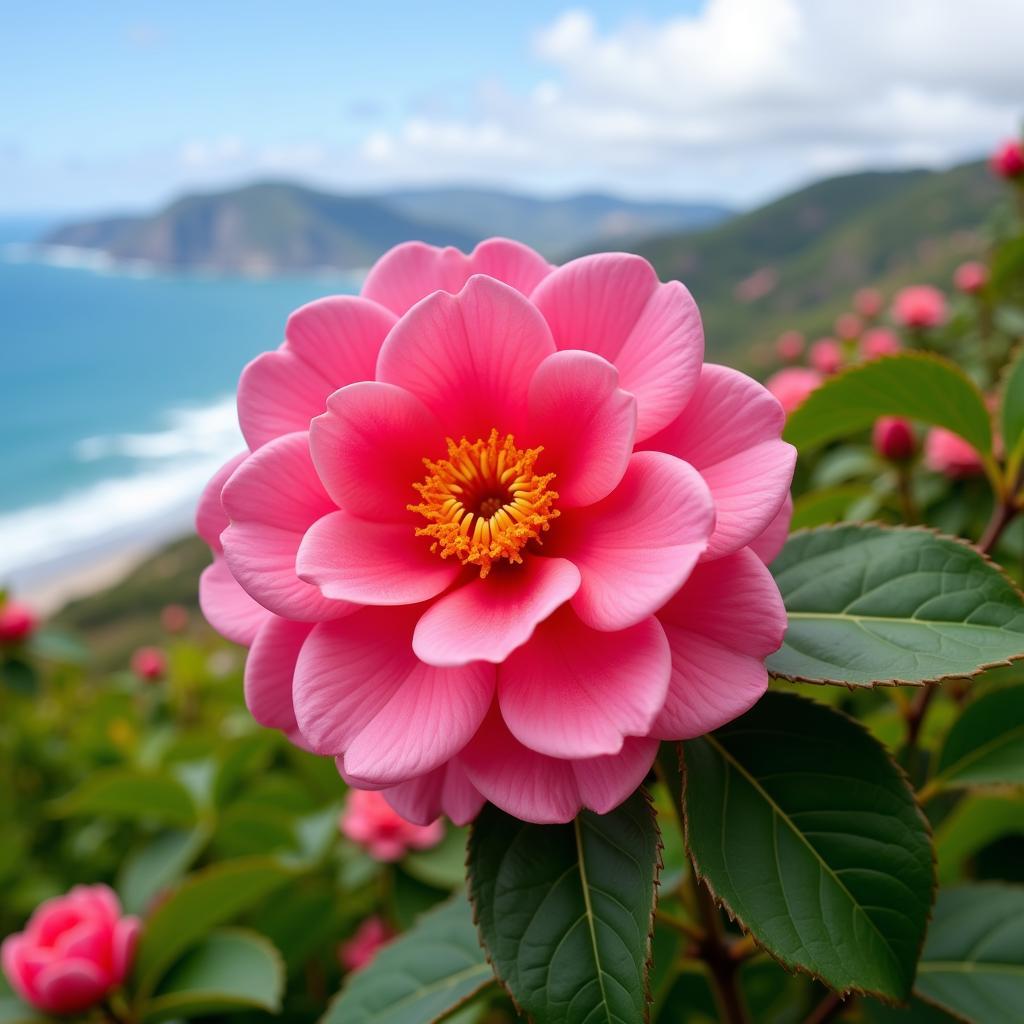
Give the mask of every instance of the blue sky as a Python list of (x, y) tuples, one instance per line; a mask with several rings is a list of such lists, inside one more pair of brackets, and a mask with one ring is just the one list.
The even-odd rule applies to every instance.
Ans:
[[(880, 0), (830, 0), (704, 0), (687, 3), (493, 3), (163, 2), (79, 4), (44, 1), (5, 8), (3, 65), (0, 74), (0, 211), (4, 214), (145, 207), (189, 188), (216, 187), (258, 177), (292, 177), (342, 189), (364, 190), (404, 183), (471, 180), (550, 192), (595, 186), (635, 194), (707, 197), (749, 203), (805, 179), (857, 166), (947, 162), (986, 149), (993, 136), (1013, 129), (1024, 90), (1017, 52), (1000, 41), (1020, 37), (1021, 15), (995, 0), (976, 0), (969, 25), (951, 0), (902, 0), (899, 17), (887, 16), (887, 37), (925, 39), (928, 51), (908, 62), (905, 51), (850, 36), (848, 20)], [(988, 28), (978, 29), (980, 7), (993, 12)], [(985, 52), (984, 60), (963, 57), (972, 46)]]

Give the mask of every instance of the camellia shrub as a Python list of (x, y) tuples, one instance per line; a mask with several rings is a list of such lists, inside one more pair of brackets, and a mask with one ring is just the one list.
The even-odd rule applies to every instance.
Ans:
[[(1024, 999), (1024, 627), (1024, 518), (1024, 230), (1013, 210), (995, 221), (986, 257), (958, 269), (951, 294), (925, 283), (889, 295), (862, 288), (830, 337), (811, 342), (788, 331), (767, 384), (706, 361), (698, 305), (679, 282), (662, 283), (639, 257), (604, 253), (554, 267), (517, 242), (490, 239), (468, 255), (409, 242), (382, 257), (357, 296), (327, 297), (292, 314), (282, 346), (244, 369), (237, 400), (246, 449), (214, 476), (198, 508), (197, 529), (214, 554), (199, 587), (204, 616), (246, 659), (189, 623), (186, 609), (164, 612), (165, 644), (144, 646), (106, 684), (78, 685), (88, 671), (33, 637), (35, 618), (19, 611), (0, 645), (24, 684), (12, 700), (3, 749), (14, 782), (3, 809), (17, 848), (0, 866), (12, 901), (2, 963), (12, 989), (3, 1021), (72, 1013), (125, 1023), (274, 1014), (329, 1024), (739, 1022), (1019, 1022)], [(1024, 183), (1002, 156), (992, 165), (1018, 194)]]

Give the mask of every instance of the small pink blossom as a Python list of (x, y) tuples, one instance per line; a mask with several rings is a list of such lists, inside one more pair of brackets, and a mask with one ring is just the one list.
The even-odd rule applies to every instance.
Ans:
[(918, 285), (905, 287), (895, 297), (891, 314), (898, 325), (908, 328), (919, 329), (939, 327), (945, 320), (947, 315), (947, 304), (944, 295), (937, 289), (928, 285)]
[(131, 663), (131, 669), (140, 680), (148, 682), (155, 682), (161, 680), (166, 674), (167, 666), (165, 654), (160, 649), (153, 647), (143, 647), (136, 650), (132, 656)]
[(844, 340), (853, 340), (860, 336), (864, 328), (864, 323), (861, 317), (854, 313), (846, 312), (837, 317), (835, 328), (837, 335)]
[(0, 954), (5, 975), (19, 997), (43, 1012), (61, 1014), (80, 1012), (96, 1004), (124, 980), (132, 962), (140, 925), (136, 917), (122, 915), (118, 898), (107, 885), (75, 886), (68, 894), (47, 900), (36, 909), (22, 932), (10, 935), (4, 940)]
[(1024, 142), (1017, 139), (1011, 139), (1001, 144), (992, 155), (990, 162), (992, 170), (997, 176), (1010, 180), (1016, 180), (1024, 177)]
[(940, 427), (932, 427), (925, 438), (924, 459), (926, 466), (932, 470), (954, 479), (976, 476), (984, 474), (984, 465), (981, 457), (975, 448), (957, 434)]
[(805, 344), (804, 336), (800, 331), (788, 330), (779, 336), (776, 342), (776, 351), (779, 358), (784, 361), (791, 362), (798, 360), (804, 352)]
[(882, 457), (894, 462), (903, 462), (908, 460), (914, 455), (916, 448), (916, 441), (912, 425), (905, 419), (898, 417), (884, 416), (875, 421), (872, 437), (874, 448)]
[(25, 603), (12, 599), (8, 599), (0, 605), (0, 644), (12, 644), (25, 640), (34, 632), (38, 625), (38, 619), (34, 611)]
[(869, 360), (899, 353), (904, 348), (898, 335), (890, 329), (883, 327), (876, 327), (867, 331), (861, 340), (859, 348), (862, 359)]
[(778, 401), (788, 415), (794, 410), (815, 390), (822, 385), (824, 379), (821, 373), (816, 370), (802, 367), (789, 367), (779, 371), (767, 380), (765, 386)]
[(162, 609), (160, 617), (163, 629), (170, 634), (180, 634), (188, 627), (189, 613), (185, 607), (179, 604), (168, 604)]
[(834, 374), (841, 368), (843, 360), (843, 350), (839, 342), (832, 338), (822, 338), (810, 345), (809, 360), (812, 367), (819, 372), (826, 375)]
[(339, 823), (343, 834), (367, 850), (373, 858), (383, 862), (398, 861), (411, 849), (425, 849), (437, 845), (445, 834), (439, 819), (424, 825), (412, 824), (397, 813), (379, 791), (351, 790)]
[(876, 318), (881, 312), (883, 305), (883, 296), (879, 290), (871, 287), (858, 290), (854, 297), (853, 304), (856, 311), (861, 316), (869, 320)]
[(339, 962), (345, 970), (354, 971), (366, 967), (374, 958), (380, 949), (395, 937), (395, 933), (381, 917), (374, 915), (366, 919), (360, 924), (353, 937), (340, 945), (338, 951)]
[(988, 282), (988, 269), (985, 264), (977, 261), (969, 261), (960, 265), (956, 270), (954, 276), (954, 285), (960, 291), (966, 294), (975, 294), (983, 290)]

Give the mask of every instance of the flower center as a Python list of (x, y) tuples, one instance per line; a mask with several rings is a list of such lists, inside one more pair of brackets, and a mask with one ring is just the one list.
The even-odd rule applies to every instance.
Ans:
[(499, 439), (498, 430), (493, 428), (488, 438), (470, 442), (464, 437), (459, 443), (448, 437), (448, 458), (436, 461), (423, 459), (428, 472), (423, 482), (413, 484), (423, 500), (407, 508), (422, 515), (430, 524), (416, 529), (416, 535), (434, 538), (431, 550), (446, 558), (454, 555), (464, 564), (478, 565), (481, 578), (486, 577), (495, 561), (504, 558), (513, 563), (522, 563), (522, 548), (549, 528), (550, 521), (561, 514), (553, 506), (558, 493), (547, 488), (556, 474), (537, 474), (534, 467), (543, 448), (519, 449), (510, 433)]

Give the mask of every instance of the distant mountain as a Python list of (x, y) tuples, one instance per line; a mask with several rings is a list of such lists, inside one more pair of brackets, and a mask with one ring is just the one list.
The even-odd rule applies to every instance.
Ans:
[(638, 237), (670, 231), (701, 229), (723, 222), (732, 212), (724, 206), (709, 203), (633, 200), (598, 193), (545, 198), (495, 190), (452, 187), (394, 191), (382, 194), (379, 198), (393, 208), (418, 219), (447, 224), (469, 232), (518, 238), (554, 259), (562, 258), (585, 244), (618, 246)]
[(722, 207), (677, 203), (635, 202), (602, 195), (585, 195), (559, 199), (541, 199), (502, 192), (452, 188), (387, 193), (373, 196), (340, 196), (285, 183), (262, 183), (222, 192), (185, 196), (150, 216), (119, 216), (63, 225), (41, 239), (46, 244), (97, 249), (121, 261), (142, 260), (171, 269), (212, 269), (225, 272), (267, 273), (328, 267), (345, 270), (366, 267), (391, 246), (410, 238), (468, 249), (489, 235), (504, 234), (536, 246), (553, 258), (591, 242), (599, 244), (683, 226), (705, 226), (727, 215)]
[(636, 243), (631, 248), (651, 260), (663, 279), (678, 278), (687, 284), (701, 307), (709, 351), (716, 358), (762, 349), (787, 327), (805, 330), (810, 337), (830, 332), (835, 316), (847, 308), (853, 290), (872, 283), (889, 294), (903, 284), (920, 281), (949, 287), (953, 269), (962, 261), (983, 251), (986, 224), (1005, 193), (982, 163), (970, 163), (940, 173), (922, 170), (860, 173), (824, 180), (707, 231), (663, 234)]

